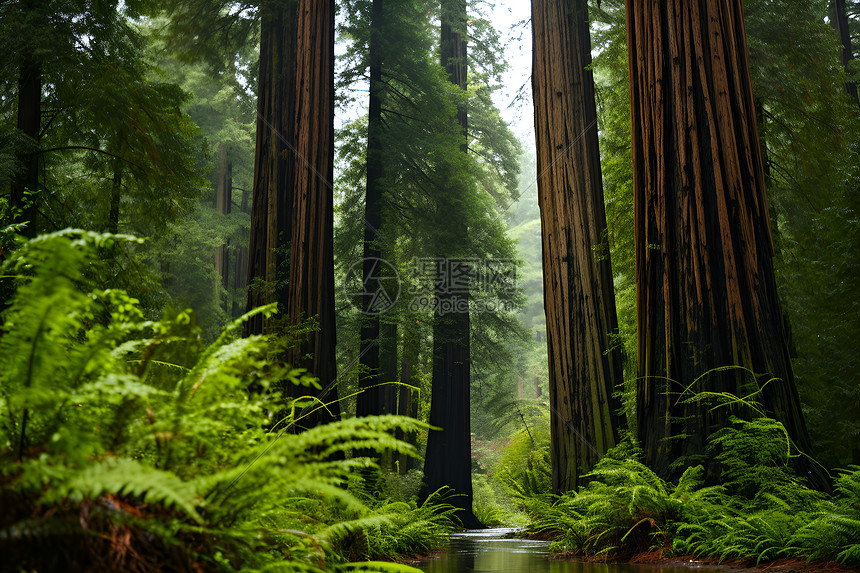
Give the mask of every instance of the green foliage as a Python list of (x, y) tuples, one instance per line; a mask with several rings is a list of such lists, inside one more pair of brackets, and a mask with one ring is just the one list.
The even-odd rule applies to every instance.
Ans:
[(675, 485), (664, 481), (638, 461), (638, 447), (627, 439), (605, 456), (585, 479), (590, 480), (579, 492), (569, 492), (555, 499), (536, 497), (529, 500), (533, 531), (551, 532), (555, 539), (554, 550), (571, 552), (592, 558), (623, 559), (645, 552), (658, 552), (661, 556), (690, 555), (719, 560), (730, 559), (759, 563), (783, 557), (834, 560), (857, 566), (860, 517), (860, 468), (854, 466), (836, 478), (836, 495), (830, 498), (805, 486), (790, 470), (784, 430), (776, 420), (762, 418), (749, 422), (733, 419), (733, 425), (713, 435), (708, 446), (723, 471), (720, 485), (705, 484), (703, 466), (689, 467)]
[[(274, 311), (266, 306), (230, 324), (211, 346), (202, 345), (191, 314), (178, 311), (159, 321), (146, 321), (138, 301), (121, 291), (95, 288), (92, 273), (98, 271), (100, 251), (133, 238), (68, 230), (34, 239), (9, 254), (2, 274), (15, 276), (16, 292), (6, 312), (0, 347), (0, 518), (0, 548), (6, 565), (29, 569), (122, 570), (174, 569), (204, 571), (276, 570), (409, 571), (405, 566), (379, 563), (351, 564), (349, 558), (365, 559), (430, 550), (452, 529), (450, 506), (434, 500), (418, 508), (413, 502), (393, 502), (372, 510), (345, 489), (351, 473), (372, 463), (368, 459), (350, 457), (351, 451), (386, 450), (415, 456), (415, 448), (392, 437), (394, 430), (417, 431), (422, 425), (410, 418), (378, 417), (346, 420), (297, 434), (290, 433), (302, 401), (285, 404), (275, 388), (280, 384), (315, 385), (314, 377), (277, 361), (279, 340), (262, 336), (240, 339), (236, 334), (246, 317)], [(272, 413), (284, 411), (287, 417), (275, 420)]]

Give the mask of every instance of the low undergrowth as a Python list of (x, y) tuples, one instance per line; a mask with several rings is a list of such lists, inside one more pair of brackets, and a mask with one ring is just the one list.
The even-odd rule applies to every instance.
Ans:
[(290, 431), (303, 406), (326, 407), (306, 400), (287, 404), (283, 418), (277, 419), (286, 407), (279, 385), (289, 384), (315, 389), (319, 383), (307, 373), (277, 360), (284, 341), (264, 336), (238, 337), (242, 319), (229, 326), (212, 346), (204, 347), (190, 313), (170, 312), (161, 320), (147, 320), (137, 301), (122, 291), (98, 289), (98, 277), (109, 269), (101, 267), (99, 253), (135, 238), (66, 231), (33, 239), (6, 256), (0, 280), (15, 281), (15, 295), (4, 313), (0, 344), (0, 571), (43, 571), (415, 571), (400, 564), (368, 561), (427, 551), (439, 545), (453, 527), (452, 507), (438, 500), (419, 506), (413, 501), (366, 503), (347, 488), (354, 470), (372, 466), (371, 460), (352, 456), (355, 451), (392, 451), (415, 455), (413, 446), (393, 438), (394, 428), (416, 432), (421, 424), (406, 417), (373, 417), (345, 420), (296, 434)]
[(689, 554), (708, 559), (762, 563), (784, 558), (837, 561), (848, 566), (860, 566), (860, 467), (852, 466), (835, 476), (833, 495), (826, 495), (808, 488), (789, 468), (790, 453), (781, 423), (766, 417), (748, 421), (732, 418), (732, 426), (717, 432), (709, 442), (709, 453), (721, 463), (721, 485), (705, 485), (703, 466), (689, 467), (676, 483), (664, 481), (638, 460), (638, 450), (628, 442), (610, 452), (597, 465), (580, 491), (557, 496), (534, 496), (522, 500), (532, 519), (531, 531), (551, 534), (554, 540), (553, 549), (594, 559), (626, 560), (650, 551), (665, 558)]

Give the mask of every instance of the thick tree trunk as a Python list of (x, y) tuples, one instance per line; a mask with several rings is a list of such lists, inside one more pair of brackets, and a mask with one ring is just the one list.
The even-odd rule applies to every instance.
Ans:
[(296, 95), (296, 150), (288, 156), (296, 163), (293, 195), (288, 293), (285, 307), (292, 324), (308, 317), (316, 317), (320, 327), (289, 353), (290, 363), (305, 367), (320, 379), (324, 391), (317, 396), (328, 405), (331, 415), (321, 409), (307, 421), (312, 425), (340, 418), (340, 412), (336, 384), (334, 266), (333, 241), (333, 188), (335, 95), (334, 90), (334, 31), (335, 13), (334, 0), (298, 0)]
[[(29, 141), (18, 155), (19, 169), (12, 178), (11, 184), (10, 205), (12, 209), (14, 223), (28, 222), (22, 232), (25, 237), (35, 237), (38, 232), (36, 216), (37, 212), (36, 203), (39, 184), (38, 176), (39, 154), (38, 143), (40, 138), (42, 86), (42, 69), (41, 62), (33, 57), (26, 57), (21, 64), (18, 82), (18, 94), (17, 127), (20, 132), (28, 137)], [(27, 191), (32, 194), (28, 198)]]
[[(276, 301), (284, 302), (285, 298), (284, 286), (288, 281), (289, 247), (291, 237), (290, 212), (293, 201), (296, 158), (292, 151), (295, 147), (296, 131), (296, 72), (297, 2), (286, 5), (276, 2), (266, 2), (261, 7), (261, 37), (256, 136), (256, 144), (248, 270), (248, 310)], [(259, 334), (265, 332), (263, 317), (257, 316), (246, 323), (246, 334)]]
[[(311, 333), (284, 357), (289, 364), (306, 368), (319, 378), (324, 390), (318, 397), (327, 403), (335, 419), (339, 417), (336, 388), (333, 244), (333, 194), (331, 182), (333, 175), (334, 103), (334, 4), (330, 1), (297, 0), (291, 3), (269, 2), (262, 7), (261, 53), (252, 224), (249, 251), (249, 309), (276, 300), (280, 303), (281, 313), (292, 324), (316, 316), (320, 329)], [(333, 419), (323, 409), (305, 418), (298, 425), (306, 427)], [(247, 333), (263, 332), (267, 326), (260, 316), (247, 325)], [(289, 387), (286, 392), (293, 395), (308, 394), (309, 389)]]
[[(743, 396), (761, 388), (760, 400), (768, 414), (782, 421), (795, 444), (809, 454), (809, 440), (794, 381), (773, 268), (773, 248), (749, 71), (741, 0), (627, 0), (627, 17), (634, 177), (639, 376), (637, 401), (638, 435), (648, 464), (663, 476), (671, 474), (670, 464), (703, 463), (706, 437), (723, 425), (728, 414), (742, 412), (738, 406), (711, 409), (703, 402), (683, 403), (694, 393), (705, 391)], [(798, 464), (817, 486), (826, 486), (820, 471), (801, 457)], [(735, 369), (716, 372), (715, 368), (741, 366), (756, 374)]]
[[(472, 511), (473, 492), (471, 474), (470, 389), (470, 335), (469, 292), (468, 288), (453, 293), (443, 281), (436, 280), (435, 297), (438, 303), (433, 324), (433, 363), (430, 423), (442, 430), (429, 432), (424, 469), (426, 486), (425, 495), (445, 486), (449, 487), (458, 495), (447, 501), (460, 509), (457, 514), (467, 529), (484, 527), (475, 517)], [(464, 91), (467, 81), (467, 17), (465, 0), (441, 0), (441, 35), (440, 42), (441, 64), (446, 70), (452, 83)], [(443, 195), (438, 202), (437, 209), (455, 240), (439, 247), (438, 254), (450, 264), (457, 255), (455, 250), (467, 242), (467, 230), (464, 214), (458, 211), (447, 197)], [(462, 105), (458, 110), (458, 120), (463, 136), (462, 153), (466, 153), (467, 111)], [(451, 185), (445, 185), (441, 192), (449, 195), (458, 193), (456, 177), (449, 177)]]
[(359, 386), (361, 392), (357, 397), (356, 412), (358, 416), (379, 415), (382, 411), (382, 389), (378, 386), (380, 382), (380, 313), (374, 304), (377, 294), (378, 278), (381, 272), (381, 257), (378, 233), (382, 224), (382, 179), (384, 171), (382, 107), (382, 56), (379, 49), (382, 39), (383, 0), (373, 0), (369, 49), (369, 96), (366, 185), (363, 252), (363, 283), (365, 290), (362, 300), (360, 373)]
[(618, 331), (613, 282), (606, 237), (606, 223), (597, 132), (597, 120), (586, 0), (535, 0), (532, 5), (534, 49), (532, 78), (535, 107), (539, 203), (541, 214), (545, 309), (546, 313), (551, 414), (551, 450), (554, 492), (560, 493), (578, 488), (580, 476), (589, 471), (605, 452), (616, 444), (619, 421), (617, 413), (620, 405), (612, 393), (622, 382), (622, 362), (619, 350), (610, 350), (610, 335)]

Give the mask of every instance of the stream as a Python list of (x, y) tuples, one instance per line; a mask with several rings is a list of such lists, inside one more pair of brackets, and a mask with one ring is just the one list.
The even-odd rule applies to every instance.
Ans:
[(455, 573), (500, 571), (522, 573), (710, 573), (718, 572), (726, 573), (727, 568), (716, 566), (671, 566), (591, 563), (574, 561), (549, 559), (549, 542), (505, 537), (518, 530), (506, 528), (468, 531), (451, 535), (448, 551), (415, 566), (428, 573)]

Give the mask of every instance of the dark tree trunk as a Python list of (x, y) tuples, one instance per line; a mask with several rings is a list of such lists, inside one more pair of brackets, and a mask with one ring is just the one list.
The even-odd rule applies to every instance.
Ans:
[[(843, 48), (841, 61), (844, 69), (848, 72), (851, 60), (853, 60), (853, 51), (845, 0), (834, 0), (835, 24), (836, 29), (839, 35), (840, 42)], [(851, 97), (858, 106), (860, 106), (860, 98), (858, 98), (858, 89), (856, 83), (848, 79), (845, 83), (846, 93)]]
[[(417, 419), (418, 413), (418, 400), (414, 399), (411, 387), (417, 383), (413, 378), (418, 361), (418, 342), (413, 329), (405, 329), (403, 336), (399, 394), (397, 408), (397, 414), (401, 416), (409, 416)], [(414, 459), (401, 453), (398, 457), (400, 474), (405, 474), (416, 465)], [(415, 435), (405, 436), (401, 430), (397, 430), (396, 437), (415, 444)]]
[(396, 322), (384, 321), (380, 329), (380, 371), (379, 382), (385, 385), (380, 387), (380, 414), (397, 414), (397, 387), (394, 383), (398, 378), (398, 328)]
[[(238, 294), (247, 290), (248, 262), (248, 247), (241, 243), (236, 250), (235, 264), (233, 276), (233, 286), (236, 297), (233, 301), (232, 314), (233, 318), (238, 318), (241, 314), (241, 307)], [(247, 212), (248, 193), (243, 188), (239, 208), (242, 213)], [(239, 235), (244, 238), (249, 229), (242, 227)]]
[[(794, 381), (773, 268), (773, 253), (762, 163), (750, 80), (741, 0), (627, 0), (627, 12), (635, 214), (639, 378), (637, 398), (638, 434), (648, 464), (663, 476), (671, 475), (670, 463), (703, 463), (705, 439), (740, 408), (711, 410), (702, 402), (684, 403), (694, 392), (727, 392), (741, 397), (761, 387), (760, 400), (768, 414), (782, 421), (796, 446), (810, 453), (809, 440)], [(816, 485), (826, 487), (821, 471), (801, 457), (798, 466)], [(713, 368), (743, 366), (757, 376), (735, 369), (715, 373)]]
[[(256, 136), (256, 144), (248, 269), (248, 310), (276, 301), (283, 303), (285, 299), (284, 286), (288, 280), (289, 248), (291, 236), (290, 212), (293, 201), (296, 160), (294, 154), (296, 134), (296, 77), (297, 1), (287, 5), (277, 2), (265, 2), (261, 8), (261, 37)], [(256, 316), (246, 324), (246, 334), (259, 334), (265, 332), (263, 316)]]
[(379, 231), (382, 224), (382, 205), (383, 149), (382, 94), (382, 57), (380, 50), (383, 16), (383, 0), (373, 0), (369, 49), (369, 96), (366, 185), (363, 254), (363, 283), (365, 290), (362, 300), (360, 373), (359, 386), (361, 392), (357, 397), (356, 412), (358, 416), (379, 415), (382, 411), (382, 390), (379, 386), (380, 380), (380, 314), (375, 305), (378, 281), (381, 271), (380, 258)]
[[(445, 486), (450, 487), (457, 495), (447, 501), (460, 509), (457, 514), (467, 529), (484, 527), (475, 517), (472, 511), (473, 491), (471, 477), (470, 388), (470, 337), (469, 290), (464, 289), (454, 293), (437, 279), (435, 296), (438, 303), (433, 326), (433, 363), (430, 424), (443, 429), (429, 432), (424, 468), (426, 487), (425, 496)], [(467, 52), (466, 37), (467, 17), (465, 0), (441, 0), (441, 65), (446, 69), (450, 81), (460, 89), (466, 89), (467, 73)], [(449, 196), (458, 194), (456, 178), (448, 174), (449, 184), (444, 185), (436, 208), (454, 240), (440, 247), (438, 254), (450, 260), (458, 255), (454, 250), (467, 242), (467, 229), (464, 214), (456, 209)], [(457, 115), (463, 138), (462, 153), (466, 153), (467, 110), (461, 106)], [(444, 314), (440, 309), (452, 309)]]
[[(324, 390), (318, 397), (328, 403), (335, 420), (339, 416), (336, 387), (333, 245), (333, 191), (330, 183), (333, 175), (334, 101), (334, 4), (330, 1), (298, 0), (292, 3), (268, 2), (262, 8), (261, 51), (254, 189), (248, 271), (249, 286), (248, 309), (277, 300), (282, 314), (292, 324), (313, 317), (319, 321), (319, 330), (311, 333), (284, 357), (288, 363), (306, 368), (319, 378)], [(333, 419), (324, 409), (299, 421), (303, 428)], [(268, 328), (260, 316), (248, 323), (246, 333), (260, 333)], [(294, 396), (308, 393), (308, 389), (288, 387), (287, 392)]]
[[(38, 233), (36, 216), (37, 212), (36, 203), (39, 184), (38, 176), (39, 156), (38, 142), (40, 138), (42, 86), (42, 69), (41, 62), (33, 57), (24, 57), (19, 71), (18, 92), (17, 129), (29, 138), (27, 144), (18, 155), (19, 166), (11, 182), (10, 206), (13, 213), (13, 222), (28, 222), (22, 232), (24, 236), (32, 238)], [(27, 196), (28, 191), (32, 194)]]
[(119, 230), (119, 224), (122, 184), (122, 160), (117, 157), (112, 160), (112, 180), (108, 218), (107, 232), (117, 234)]
[(589, 471), (605, 452), (616, 444), (619, 421), (617, 413), (620, 405), (612, 393), (622, 382), (622, 362), (619, 350), (610, 350), (609, 335), (618, 331), (611, 266), (606, 239), (606, 223), (597, 132), (597, 120), (586, 0), (535, 0), (532, 5), (534, 54), (532, 79), (535, 105), (539, 204), (541, 213), (544, 296), (547, 325), (551, 419), (551, 450), (554, 492), (560, 493), (578, 488), (580, 476)]

